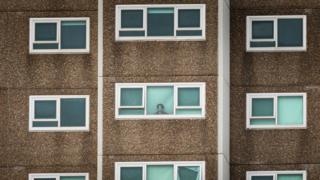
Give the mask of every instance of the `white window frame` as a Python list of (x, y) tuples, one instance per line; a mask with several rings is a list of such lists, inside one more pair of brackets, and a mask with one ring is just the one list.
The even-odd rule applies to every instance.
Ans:
[[(64, 131), (89, 131), (89, 125), (90, 119), (89, 121), (90, 113), (90, 96), (88, 95), (36, 95), (38, 96), (33, 95), (29, 97), (29, 132), (39, 132)], [(60, 115), (61, 99), (65, 99), (64, 98), (72, 99), (85, 98), (86, 100), (86, 122), (85, 120), (86, 125), (83, 127), (62, 127), (60, 126), (61, 122)], [(56, 119), (35, 119), (34, 114), (35, 116), (35, 101), (40, 101), (43, 100), (43, 101), (50, 100), (55, 100), (56, 102)], [(43, 121), (57, 121), (58, 123), (58, 127), (33, 127), (33, 122), (40, 122)]]
[(84, 176), (85, 178), (85, 180), (89, 180), (89, 173), (32, 173), (28, 175), (30, 176), (29, 177), (28, 180), (33, 180), (39, 178), (55, 178), (56, 180), (60, 180), (61, 175), (62, 176), (65, 177), (72, 176), (70, 177), (75, 176)]
[[(279, 15), (275, 16), (247, 16), (246, 23), (246, 48), (247, 52), (280, 52), (293, 51), (307, 51), (307, 16), (305, 15)], [(278, 19), (302, 19), (303, 21), (303, 46), (299, 47), (278, 47)], [(272, 39), (255, 39), (257, 40), (252, 39), (252, 22), (255, 21), (273, 21), (274, 23), (274, 38)], [(263, 42), (270, 41), (275, 41), (275, 47), (252, 47), (250, 46), (250, 42), (260, 42), (263, 41)]]
[(252, 180), (252, 177), (255, 176), (273, 176), (273, 180), (277, 180), (277, 176), (279, 175), (286, 174), (284, 175), (296, 174), (300, 174), (304, 177), (303, 178), (302, 180), (307, 180), (307, 172), (304, 170), (296, 170), (292, 171), (247, 171), (246, 176), (246, 180)]
[[(144, 119), (203, 119), (205, 118), (206, 104), (206, 83), (198, 82), (196, 83), (116, 83), (115, 94), (115, 115), (116, 119), (120, 120), (123, 119), (131, 119), (135, 120)], [(147, 109), (146, 107), (147, 93), (147, 87), (150, 86), (172, 86), (174, 90), (174, 105), (173, 109), (174, 113), (170, 115), (149, 115), (146, 113)], [(124, 107), (120, 106), (121, 94), (121, 88), (143, 88), (143, 107), (138, 106), (140, 107), (138, 108), (144, 108), (145, 113), (143, 114), (145, 115), (119, 115), (119, 109)], [(178, 98), (177, 89), (180, 88), (189, 88), (199, 88), (200, 92), (200, 106), (190, 107), (191, 106), (186, 107), (182, 107), (177, 105)], [(176, 115), (176, 110), (179, 109), (196, 109), (194, 108), (198, 108), (202, 110), (202, 111), (201, 115)], [(130, 108), (136, 108), (131, 106), (130, 106)]]
[[(298, 128), (303, 129), (307, 128), (307, 93), (247, 93), (246, 98), (246, 128), (249, 129), (300, 129)], [(302, 96), (303, 98), (303, 124), (301, 125), (278, 125), (277, 120), (277, 109), (278, 104), (277, 100), (280, 95), (280, 97), (287, 96)], [(274, 102), (274, 114), (273, 116), (261, 117), (253, 117), (252, 114), (252, 99), (256, 99), (254, 98), (262, 98), (260, 99), (267, 98), (272, 98), (274, 99), (273, 104)], [(272, 118), (276, 119), (275, 120), (275, 125), (251, 125), (250, 122), (251, 119), (270, 119)]]
[[(30, 31), (29, 38), (29, 53), (32, 54), (86, 54), (90, 53), (90, 18), (88, 17), (67, 17), (63, 18), (30, 18), (29, 21), (29, 27)], [(64, 21), (85, 21), (86, 23), (86, 48), (84, 49), (61, 49), (61, 22)], [(55, 41), (35, 41), (35, 25), (38, 23), (57, 23), (57, 40)], [(58, 49), (33, 49), (33, 45), (36, 43), (41, 43), (39, 44), (50, 43), (58, 43)]]
[[(115, 37), (116, 41), (156, 41), (187, 41), (185, 40), (192, 41), (202, 41), (206, 40), (206, 4), (140, 4), (138, 5), (116, 5), (116, 11), (115, 26), (116, 24), (115, 33)], [(147, 9), (150, 8), (174, 8), (174, 36), (147, 36)], [(200, 28), (178, 28), (178, 9), (200, 9)], [(128, 28), (122, 29), (121, 26), (121, 10), (143, 10), (143, 28), (131, 28), (133, 29)], [(123, 30), (139, 31), (144, 30), (145, 32), (145, 36), (137, 37), (139, 36), (133, 37), (120, 37), (119, 32)], [(202, 30), (202, 36), (176, 36), (176, 32), (179, 30)]]
[(121, 170), (122, 167), (142, 167), (143, 171), (143, 178), (141, 179), (146, 180), (147, 178), (147, 166), (150, 165), (173, 165), (174, 171), (174, 180), (177, 180), (177, 177), (178, 167), (187, 166), (199, 166), (200, 168), (200, 179), (198, 180), (205, 180), (205, 161), (161, 161), (155, 162), (149, 161), (151, 162), (115, 162), (115, 180), (120, 180)]

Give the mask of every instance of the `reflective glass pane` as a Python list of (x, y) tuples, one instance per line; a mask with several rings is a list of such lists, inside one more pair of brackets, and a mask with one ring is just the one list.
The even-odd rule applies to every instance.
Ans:
[(202, 111), (201, 109), (177, 109), (176, 112), (177, 115), (201, 115)]
[(122, 10), (121, 13), (121, 28), (142, 28), (143, 26), (143, 10)]
[(198, 166), (187, 166), (183, 167), (178, 167), (178, 180), (200, 180), (200, 167)]
[(61, 175), (60, 180), (85, 180), (85, 176), (62, 176)]
[(198, 9), (182, 9), (178, 10), (178, 27), (182, 28), (193, 27), (200, 27), (200, 10)]
[(296, 47), (303, 46), (303, 20), (301, 19), (279, 19), (278, 22), (278, 46), (281, 47)]
[(147, 29), (148, 27), (148, 33), (147, 31), (148, 36), (173, 36), (174, 34), (174, 8), (148, 8), (148, 20), (147, 25), (148, 23)]
[(144, 115), (144, 109), (140, 108), (134, 108), (130, 109), (132, 108), (128, 109), (123, 108), (119, 109), (119, 115)]
[(40, 49), (38, 50), (45, 49), (58, 49), (59, 45), (58, 47), (58, 43), (52, 43), (40, 44), (37, 43), (33, 44), (33, 49)]
[(57, 23), (35, 23), (35, 40), (38, 41), (56, 41), (57, 39)]
[(250, 119), (250, 125), (275, 125), (275, 119), (256, 119), (252, 118), (254, 119)]
[(173, 166), (171, 165), (151, 165), (147, 166), (147, 180), (173, 180)]
[(142, 180), (142, 167), (121, 167), (121, 171), (120, 180)]
[(122, 37), (130, 37), (141, 36), (145, 36), (145, 31), (119, 31), (119, 36)]
[(273, 180), (273, 176), (252, 176), (251, 180)]
[(176, 35), (179, 36), (202, 36), (202, 30), (178, 30), (177, 32), (176, 30)]
[(303, 175), (301, 174), (282, 174), (278, 175), (278, 176), (277, 180), (303, 180)]
[(34, 121), (33, 123), (33, 127), (58, 127), (58, 122), (56, 121)]
[(40, 101), (36, 100), (35, 103), (35, 116), (34, 114), (35, 119), (56, 119), (56, 101), (54, 100), (46, 100)]
[(284, 96), (278, 98), (278, 124), (283, 125), (299, 125), (303, 124), (303, 97), (301, 96)]
[(61, 118), (61, 126), (64, 127), (82, 127), (86, 125), (86, 99), (84, 98), (73, 98), (67, 99), (69, 98), (65, 98), (61, 99)]
[(250, 47), (275, 47), (275, 41), (271, 41), (269, 42), (250, 42)]
[(155, 86), (151, 87), (147, 87), (147, 114), (173, 114), (173, 104), (174, 100), (173, 95), (174, 97), (174, 91), (172, 86)]
[(252, 38), (255, 39), (273, 39), (274, 35), (274, 22), (272, 21), (252, 21)]
[(200, 88), (178, 88), (178, 106), (200, 106)]
[(274, 114), (274, 103), (273, 98), (253, 98), (252, 101), (252, 116), (273, 116)]
[(120, 105), (123, 106), (142, 106), (143, 102), (143, 89), (141, 88), (121, 88), (121, 96)]
[(85, 49), (86, 47), (86, 21), (62, 21), (61, 24), (61, 49)]

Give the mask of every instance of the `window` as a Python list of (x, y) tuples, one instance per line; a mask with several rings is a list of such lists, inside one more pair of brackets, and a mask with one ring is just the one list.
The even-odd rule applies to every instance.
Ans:
[(247, 172), (247, 180), (306, 180), (306, 171), (249, 171), (251, 172)]
[(247, 51), (306, 51), (307, 47), (306, 28), (306, 15), (301, 15), (299, 16), (247, 16)]
[(180, 162), (115, 162), (115, 168), (116, 180), (146, 180), (144, 179), (151, 180), (205, 180), (205, 162), (185, 162)]
[(116, 85), (116, 118), (136, 118), (140, 119), (153, 118), (159, 118), (163, 119), (167, 118), (204, 118), (205, 114), (205, 83), (147, 83), (149, 84), (142, 83), (124, 84), (120, 83)]
[(89, 48), (90, 40), (89, 42), (90, 31), (90, 27), (89, 18), (30, 18), (30, 53), (89, 53)]
[(306, 128), (306, 93), (259, 93), (257, 94), (247, 94), (247, 128)]
[(65, 96), (30, 96), (29, 101), (29, 130), (32, 131), (85, 131), (89, 131), (89, 96), (71, 95), (67, 95)]
[(89, 174), (87, 173), (47, 173), (38, 173), (36, 174), (29, 174), (29, 180), (89, 180)]
[(116, 5), (116, 40), (193, 40), (205, 40), (205, 4), (186, 4), (182, 5)]

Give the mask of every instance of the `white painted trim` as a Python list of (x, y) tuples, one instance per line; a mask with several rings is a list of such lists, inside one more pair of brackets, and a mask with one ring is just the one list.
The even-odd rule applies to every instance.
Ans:
[(28, 175), (28, 180), (34, 180), (36, 178), (55, 178), (56, 180), (60, 180), (60, 177), (63, 176), (84, 176), (85, 178), (85, 180), (89, 180), (89, 173), (32, 173)]
[[(274, 16), (247, 16), (246, 23), (246, 48), (247, 52), (280, 52), (301, 51), (307, 51), (307, 16), (305, 15), (278, 15)], [(277, 38), (278, 40), (278, 33), (277, 35), (278, 29), (278, 24), (277, 24), (279, 19), (302, 19), (303, 21), (303, 46), (301, 47), (278, 47), (278, 43)], [(275, 41), (275, 47), (252, 47), (250, 46), (250, 42), (258, 42), (265, 41), (265, 40), (258, 39), (260, 40), (253, 40), (252, 37), (252, 21), (260, 21), (258, 20), (265, 21), (273, 21), (274, 23), (274, 38), (272, 39), (267, 39), (266, 41)]]
[[(62, 18), (30, 18), (29, 21), (29, 32), (30, 30), (29, 37), (29, 53), (32, 54), (86, 54), (90, 53), (90, 18), (88, 17), (66, 17)], [(86, 23), (86, 48), (84, 49), (61, 49), (61, 22), (64, 21), (85, 21)], [(46, 23), (48, 22), (52, 22), (57, 23), (57, 40), (55, 41), (35, 41), (35, 24), (38, 23)], [(58, 43), (58, 49), (33, 49), (33, 44), (35, 43), (39, 43), (43, 44), (48, 43)]]
[(177, 173), (178, 167), (189, 166), (199, 166), (200, 168), (200, 176), (199, 180), (204, 180), (206, 179), (205, 172), (205, 161), (161, 161), (153, 162), (155, 161), (151, 161), (149, 162), (115, 162), (115, 180), (120, 180), (121, 170), (122, 167), (142, 167), (143, 171), (143, 180), (146, 180), (147, 174), (147, 170), (146, 170), (148, 165), (173, 165), (174, 171), (174, 180), (178, 179), (177, 178)]
[[(307, 127), (307, 93), (247, 93), (246, 98), (246, 128), (249, 129), (306, 129)], [(278, 103), (277, 101), (278, 97), (282, 97), (284, 96), (302, 96), (303, 98), (303, 124), (301, 125), (278, 125), (277, 122), (277, 113), (278, 109), (277, 107)], [(250, 122), (251, 118), (255, 118), (256, 120), (256, 117), (252, 117), (252, 111), (251, 113), (252, 107), (252, 99), (255, 98), (262, 98), (260, 99), (267, 98), (273, 98), (274, 100), (274, 115), (269, 117), (267, 117), (267, 119), (271, 118), (275, 118), (276, 124), (274, 125), (251, 125)]]
[(218, 153), (217, 158), (217, 180), (230, 180), (230, 149), (229, 151), (230, 145), (230, 101), (229, 103), (230, 95), (230, 32), (230, 6), (228, 1), (224, 0), (218, 0), (218, 32), (217, 36), (218, 44), (218, 65), (217, 72), (218, 70), (217, 87), (217, 108), (215, 109), (217, 112), (217, 149)]
[[(150, 119), (203, 119), (205, 118), (206, 100), (206, 84), (202, 82), (197, 82), (193, 83), (116, 83), (115, 92), (115, 115), (116, 119), (120, 120), (129, 119), (135, 120)], [(147, 115), (146, 112), (146, 101), (147, 97), (146, 88), (149, 86), (172, 86), (174, 90), (174, 114), (170, 115)], [(199, 115), (179, 115), (175, 114), (175, 110), (178, 109), (183, 109), (181, 108), (183, 107), (177, 107), (177, 92), (175, 89), (181, 87), (189, 87), (194, 88), (192, 87), (200, 88), (200, 106), (198, 107), (193, 108), (196, 109), (201, 109), (203, 114)], [(122, 88), (144, 88), (143, 92), (144, 92), (142, 101), (144, 101), (145, 102), (143, 107), (145, 112), (144, 115), (119, 115), (119, 110), (121, 107), (120, 105), (121, 95), (120, 93)], [(189, 107), (187, 108), (183, 108), (184, 109), (192, 109)], [(137, 108), (135, 107), (130, 107), (133, 108)]]
[[(32, 95), (30, 96), (29, 97), (29, 132), (50, 132), (69, 131), (89, 131), (90, 115), (90, 96), (88, 95)], [(83, 127), (61, 127), (60, 124), (60, 105), (61, 99), (67, 99), (73, 99), (84, 98), (86, 102), (86, 118), (85, 122), (87, 124)], [(35, 107), (34, 109), (35, 101), (42, 101), (44, 100), (52, 100), (56, 101), (56, 119), (44, 119), (38, 120), (40, 119), (35, 119), (34, 115)], [(40, 122), (43, 121), (57, 121), (58, 123), (58, 127), (33, 127), (33, 122)]]
[(284, 175), (296, 174), (300, 174), (304, 177), (303, 178), (302, 180), (307, 180), (307, 174), (306, 170), (293, 170), (291, 171), (247, 171), (246, 174), (246, 180), (252, 180), (252, 176), (273, 176), (273, 180), (277, 180), (278, 179), (277, 177), (278, 175), (282, 175), (286, 174)]
[(97, 180), (103, 180), (103, 168), (104, 170), (103, 163), (103, 155), (104, 131), (103, 115), (104, 111), (103, 107), (104, 91), (103, 92), (104, 86), (104, 79), (103, 75), (104, 67), (103, 69), (104, 63), (103, 65), (104, 53), (104, 1), (102, 0), (98, 0), (98, 33), (97, 37), (98, 41), (98, 47), (97, 72)]
[[(202, 41), (206, 40), (206, 4), (137, 4), (133, 5), (132, 4), (128, 5), (116, 5), (115, 22), (115, 37), (116, 41)], [(158, 36), (160, 37), (152, 36), (147, 36), (147, 8), (156, 8), (154, 7), (174, 8), (174, 36)], [(143, 10), (144, 14), (143, 19), (143, 28), (132, 28), (131, 30), (138, 31), (145, 31), (145, 36), (138, 37), (120, 37), (119, 32), (122, 30), (130, 30), (126, 29), (121, 28), (121, 10), (134, 10), (132, 9)], [(178, 9), (200, 9), (200, 22), (201, 26), (198, 28), (178, 28)], [(176, 32), (179, 30), (202, 30), (202, 36), (176, 36)]]

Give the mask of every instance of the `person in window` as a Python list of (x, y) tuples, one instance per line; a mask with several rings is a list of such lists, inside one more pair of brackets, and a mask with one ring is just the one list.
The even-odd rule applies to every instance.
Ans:
[(156, 109), (157, 107), (157, 112), (154, 114), (167, 114), (169, 113), (165, 112), (165, 108), (163, 104), (157, 104)]

